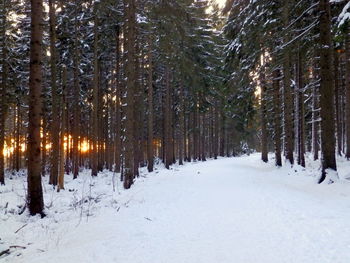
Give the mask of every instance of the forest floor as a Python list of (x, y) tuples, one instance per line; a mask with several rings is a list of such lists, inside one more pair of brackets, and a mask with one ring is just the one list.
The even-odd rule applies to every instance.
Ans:
[(350, 177), (350, 163), (340, 158), (339, 165), (340, 182), (332, 184), (317, 185), (318, 163), (309, 161), (307, 170), (297, 166), (291, 168), (286, 166), (278, 169), (271, 163), (265, 164), (260, 161), (258, 154), (236, 158), (224, 158), (205, 162), (189, 163), (182, 167), (174, 166), (170, 171), (159, 167), (155, 172), (148, 174), (143, 170), (132, 189), (125, 191), (119, 181), (109, 172), (100, 173), (97, 178), (91, 178), (86, 170), (76, 181), (66, 176), (66, 190), (57, 193), (45, 183), (45, 201), (47, 218), (30, 217), (25, 213), (18, 215), (24, 202), (26, 182), (23, 175), (7, 176), (7, 186), (0, 186), (0, 251), (10, 250), (0, 257), (0, 262), (52, 262), (75, 263), (79, 262), (154, 263), (293, 263), (350, 263), (350, 184), (345, 178)]

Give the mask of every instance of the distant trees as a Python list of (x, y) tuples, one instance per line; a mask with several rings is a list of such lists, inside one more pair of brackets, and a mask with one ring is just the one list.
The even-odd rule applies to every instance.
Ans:
[[(322, 154), (322, 173), (320, 179), (320, 183), (326, 180), (328, 172), (332, 170), (336, 171), (336, 152), (340, 155), (347, 152), (350, 147), (349, 143), (347, 109), (348, 59), (348, 14), (350, 6), (343, 1), (331, 1), (327, 0), (298, 2), (293, 0), (283, 1), (263, 1), (228, 1), (225, 10), (229, 15), (225, 28), (225, 34), (229, 41), (226, 50), (226, 67), (228, 71), (234, 72), (228, 79), (228, 83), (236, 93), (240, 94), (232, 103), (237, 105), (243, 99), (247, 105), (251, 104), (262, 112), (260, 124), (257, 128), (263, 154), (262, 159), (266, 162), (266, 134), (265, 119), (267, 119), (269, 138), (273, 139), (276, 166), (282, 166), (281, 153), (282, 148), (286, 161), (292, 164), (296, 161), (300, 166), (305, 166), (305, 150), (313, 151), (314, 159), (318, 159), (319, 149)], [(256, 85), (260, 86), (261, 91), (258, 95), (262, 102), (259, 106), (253, 99)], [(266, 77), (267, 89), (262, 82), (256, 81), (257, 73)], [(259, 67), (261, 57), (269, 57), (264, 64), (263, 73)], [(263, 39), (258, 44), (251, 39)], [(246, 84), (246, 90), (241, 89)], [(269, 109), (265, 111), (266, 104)]]
[[(4, 170), (18, 170), (28, 165), (28, 206), (31, 214), (42, 213), (41, 175), (50, 174), (49, 183), (59, 190), (64, 190), (64, 174), (71, 174), (77, 179), (81, 168), (90, 168), (94, 177), (105, 168), (119, 174), (125, 188), (130, 188), (139, 173), (139, 168), (146, 166), (151, 173), (155, 162), (163, 162), (168, 170), (177, 160), (181, 166), (186, 161), (205, 161), (208, 157), (229, 156), (260, 150), (262, 161), (268, 162), (268, 151), (275, 151), (275, 165), (282, 166), (282, 155), (288, 163), (305, 166), (305, 151), (313, 152), (315, 161), (322, 150), (322, 175), (320, 182), (326, 180), (328, 171), (336, 169), (335, 153), (349, 157), (349, 58), (348, 4), (326, 0), (297, 2), (293, 0), (283, 1), (228, 1), (225, 10), (227, 17), (223, 17), (219, 8), (209, 1), (177, 0), (161, 1), (119, 0), (96, 1), (92, 0), (63, 1), (45, 0), (49, 12), (43, 11), (43, 1), (33, 0), (31, 7), (26, 1), (1, 1), (0, 20), (0, 61), (1, 71), (0, 94), (0, 175), (0, 185), (5, 183)], [(29, 105), (29, 115), (25, 114)], [(33, 24), (30, 28), (30, 16)]]

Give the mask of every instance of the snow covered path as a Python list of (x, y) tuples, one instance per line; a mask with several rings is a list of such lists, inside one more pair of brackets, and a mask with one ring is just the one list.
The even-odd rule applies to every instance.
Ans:
[(188, 164), (182, 168), (177, 167), (170, 171), (162, 170), (138, 181), (130, 191), (121, 191), (119, 208), (103, 207), (92, 216), (77, 225), (77, 219), (64, 222), (57, 227), (56, 231), (45, 235), (50, 240), (38, 240), (18, 257), (6, 257), (5, 262), (68, 262), (167, 263), (233, 263), (293, 263), (350, 263), (350, 185), (345, 182), (329, 185), (315, 185), (315, 177), (305, 176), (306, 172), (298, 168), (298, 173), (288, 168), (277, 169), (271, 164), (262, 164), (258, 159), (258, 155), (248, 157), (228, 158), (202, 163)]

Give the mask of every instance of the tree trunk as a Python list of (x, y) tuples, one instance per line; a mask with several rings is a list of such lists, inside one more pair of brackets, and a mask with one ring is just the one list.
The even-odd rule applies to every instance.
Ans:
[(44, 206), (41, 179), (40, 136), (41, 108), (42, 71), (42, 40), (43, 34), (42, 30), (43, 18), (43, 0), (31, 0), (31, 31), (30, 54), (30, 65), (29, 88), (29, 116), (28, 139), (28, 185), (27, 202), (30, 214), (33, 215), (40, 214), (44, 217), (44, 211), (43, 213)]
[(141, 154), (142, 150), (140, 146), (140, 139), (142, 135), (142, 124), (141, 126), (142, 119), (141, 117), (143, 104), (141, 97), (141, 88), (139, 78), (140, 78), (140, 74), (139, 55), (138, 57), (139, 51), (139, 44), (136, 37), (137, 33), (136, 25), (134, 28), (135, 34), (135, 40), (134, 46), (135, 50), (134, 55), (134, 69), (135, 73), (134, 82), (134, 100), (133, 104), (139, 106), (134, 108), (134, 115), (133, 120), (134, 130), (133, 134), (134, 152), (134, 177), (139, 177), (139, 168), (141, 160)]
[(225, 114), (222, 110), (221, 115), (221, 122), (220, 139), (220, 156), (224, 157), (225, 155), (226, 134), (225, 135), (226, 118)]
[(346, 151), (345, 156), (349, 161), (350, 159), (350, 39), (349, 30), (346, 30), (345, 47), (345, 53), (346, 57), (345, 60), (346, 68), (345, 81), (346, 85), (345, 92), (345, 120), (346, 118), (345, 125), (346, 125), (345, 129), (346, 135), (345, 134), (346, 142)]
[(50, 57), (51, 79), (51, 85), (52, 107), (52, 119), (51, 128), (52, 144), (50, 164), (51, 164), (50, 175), (50, 184), (56, 186), (58, 181), (59, 150), (59, 97), (57, 88), (57, 84), (56, 73), (57, 75), (56, 64), (57, 59), (56, 52), (56, 29), (55, 4), (55, 0), (49, 0), (49, 13), (50, 35), (50, 51), (51, 55)]
[(136, 9), (135, 0), (125, 0), (126, 28), (126, 33), (125, 35), (127, 40), (125, 49), (127, 58), (126, 66), (125, 70), (126, 84), (126, 93), (125, 97), (126, 103), (126, 110), (125, 141), (125, 158), (124, 162), (125, 166), (123, 170), (124, 174), (124, 180), (123, 184), (125, 189), (129, 189), (133, 183), (134, 177), (135, 177), (134, 170), (134, 127), (133, 123), (134, 115), (134, 93), (136, 85), (135, 66), (135, 31)]
[(169, 70), (167, 66), (166, 65), (165, 72), (165, 108), (164, 116), (165, 124), (164, 134), (165, 136), (165, 166), (168, 170), (169, 169), (172, 162), (171, 155), (171, 122), (170, 95), (170, 89)]
[[(41, 150), (42, 148), (41, 159), (41, 174), (42, 176), (46, 176), (47, 168), (47, 152), (46, 148), (48, 136), (47, 137), (48, 124), (47, 117), (45, 111), (47, 110), (46, 105), (43, 105), (42, 114), (42, 129), (43, 133), (42, 144)], [(46, 104), (45, 102), (42, 104)]]
[(195, 102), (193, 116), (193, 158), (194, 160), (198, 160), (199, 144), (198, 142), (199, 138), (198, 133), (199, 129), (198, 120), (198, 102), (196, 99)]
[(179, 165), (183, 165), (184, 158), (185, 154), (184, 152), (185, 146), (185, 103), (184, 88), (182, 80), (180, 82), (180, 90), (179, 97), (180, 101), (179, 120)]
[(6, 101), (7, 71), (7, 47), (5, 42), (6, 36), (6, 1), (2, 1), (0, 15), (2, 20), (0, 26), (1, 30), (0, 35), (1, 33), (2, 45), (2, 53), (1, 62), (2, 70), (0, 90), (0, 185), (5, 183), (4, 169), (5, 170), (4, 156), (3, 151), (4, 153), (5, 131), (5, 117), (7, 109)]
[(219, 152), (219, 125), (220, 127), (219, 114), (218, 104), (216, 101), (214, 109), (214, 126), (215, 124), (214, 131), (214, 159), (217, 159)]
[(322, 160), (322, 174), (319, 183), (322, 183), (326, 178), (330, 170), (336, 171), (337, 170), (335, 154), (335, 138), (334, 115), (334, 89), (332, 65), (332, 54), (331, 31), (331, 26), (330, 7), (329, 0), (319, 0), (319, 18), (320, 34), (319, 38), (320, 50), (320, 99), (321, 131), (321, 138)]
[(302, 166), (303, 167), (305, 167), (305, 155), (304, 157), (305, 151), (305, 127), (304, 129), (305, 124), (304, 117), (305, 113), (304, 106), (304, 92), (303, 71), (304, 73), (303, 63), (302, 59), (303, 59), (302, 53), (299, 49), (298, 53), (297, 70), (297, 90), (296, 92), (298, 113), (298, 120), (297, 118), (298, 124), (297, 126), (298, 130), (298, 164)]
[(19, 171), (20, 167), (21, 149), (20, 136), (21, 124), (22, 120), (21, 115), (21, 105), (18, 99), (17, 104), (17, 112), (16, 131), (16, 138), (15, 157), (15, 167), (14, 167), (17, 172)]
[(121, 111), (122, 97), (120, 78), (121, 74), (120, 69), (120, 28), (119, 24), (116, 29), (116, 40), (115, 61), (116, 65), (115, 66), (116, 73), (115, 74), (115, 87), (116, 91), (115, 112), (115, 119), (116, 117), (115, 124), (115, 140), (114, 144), (115, 157), (114, 155), (115, 161), (115, 172), (120, 174), (121, 158), (120, 160), (121, 154), (121, 141), (122, 133), (121, 135), (122, 126), (121, 128), (122, 115)]
[(151, 172), (153, 171), (154, 161), (153, 137), (153, 73), (152, 52), (152, 40), (153, 39), (149, 38), (149, 46), (148, 59), (149, 57), (148, 66), (148, 118), (147, 122), (148, 130), (148, 140), (147, 149), (148, 171)]
[(261, 106), (261, 113), (261, 158), (263, 162), (267, 163), (268, 161), (268, 145), (267, 122), (266, 117), (267, 119), (266, 113), (267, 115), (266, 102), (266, 98), (267, 88), (266, 84), (265, 75), (264, 73), (261, 73)]
[(281, 149), (281, 110), (280, 89), (280, 70), (276, 68), (273, 72), (273, 91), (274, 123), (274, 132), (275, 154), (275, 162), (276, 166), (282, 166)]
[(102, 142), (98, 142), (98, 138), (99, 130), (98, 122), (99, 100), (99, 76), (98, 45), (98, 18), (97, 14), (98, 8), (98, 2), (96, 2), (94, 6), (94, 53), (93, 64), (94, 68), (93, 83), (93, 102), (92, 123), (93, 127), (92, 131), (93, 143), (92, 166), (92, 176), (97, 176), (98, 172), (98, 162), (99, 144)]
[[(292, 166), (294, 162), (293, 150), (294, 148), (293, 139), (293, 120), (292, 111), (293, 107), (292, 94), (292, 90), (291, 92), (292, 86), (291, 79), (290, 46), (286, 45), (283, 52), (283, 70), (284, 76), (283, 80), (284, 88), (284, 123), (285, 145), (285, 151), (286, 159)], [(283, 14), (284, 26), (286, 29), (289, 25), (290, 7), (290, 1), (285, 1), (283, 8)], [(285, 34), (284, 43), (286, 44), (290, 42), (290, 36), (287, 30)]]
[(80, 96), (79, 73), (79, 66), (78, 43), (78, 29), (77, 6), (75, 11), (74, 26), (74, 34), (73, 65), (74, 66), (73, 73), (73, 96), (74, 100), (73, 107), (73, 129), (72, 134), (73, 146), (72, 153), (73, 179), (76, 179), (78, 177), (79, 169), (79, 153), (78, 149), (79, 141), (79, 133), (80, 121), (79, 123), (80, 115)]
[(65, 170), (64, 166), (65, 160), (65, 153), (64, 144), (65, 130), (66, 110), (66, 105), (65, 101), (67, 89), (67, 70), (65, 65), (63, 66), (62, 79), (62, 87), (61, 108), (61, 125), (60, 140), (59, 165), (58, 189), (58, 191), (64, 189), (64, 178)]
[(342, 133), (341, 114), (339, 96), (340, 96), (339, 92), (340, 88), (339, 77), (339, 57), (338, 53), (335, 51), (333, 52), (334, 56), (334, 74), (335, 82), (334, 80), (335, 90), (335, 111), (336, 117), (337, 145), (337, 151), (339, 156), (343, 155), (342, 154), (342, 138), (343, 134)]
[(318, 109), (319, 105), (318, 100), (318, 91), (317, 87), (313, 87), (312, 98), (312, 144), (313, 158), (314, 160), (318, 160), (319, 158), (318, 153), (319, 155), (319, 122), (318, 117), (319, 119)]
[(200, 113), (200, 127), (201, 141), (200, 143), (201, 147), (200, 158), (201, 156), (201, 161), (206, 161), (206, 148), (207, 150), (206, 143), (206, 126), (207, 128), (206, 121), (206, 114), (207, 113), (204, 112)]

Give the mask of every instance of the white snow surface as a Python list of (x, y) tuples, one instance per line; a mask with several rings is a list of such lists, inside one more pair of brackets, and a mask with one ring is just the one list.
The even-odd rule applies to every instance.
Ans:
[(50, 262), (77, 263), (81, 262), (152, 263), (285, 263), (350, 263), (350, 185), (346, 178), (350, 176), (350, 163), (342, 159), (338, 160), (340, 180), (333, 184), (317, 184), (318, 162), (307, 161), (307, 169), (298, 166), (275, 168), (272, 160), (267, 164), (261, 163), (259, 154), (236, 158), (224, 158), (175, 166), (170, 171), (158, 166), (154, 173), (146, 173), (145, 169), (130, 190), (123, 190), (120, 182), (115, 179), (115, 191), (113, 191), (113, 174), (107, 171), (94, 178), (90, 178), (89, 171), (84, 171), (77, 180), (72, 180), (71, 176), (66, 176), (66, 190), (57, 193), (44, 182), (45, 192), (46, 218), (30, 217), (25, 213), (18, 215), (18, 205), (23, 205), (26, 185), (25, 177), (18, 175), (6, 179), (7, 186), (0, 186), (0, 252), (10, 247), (11, 253), (0, 257), (0, 262), (18, 262), (33, 263)]

